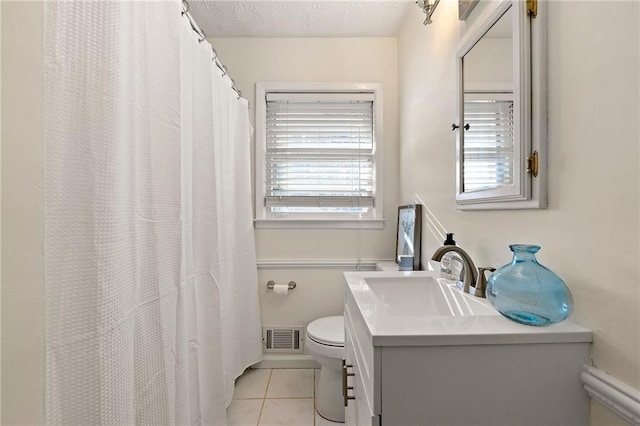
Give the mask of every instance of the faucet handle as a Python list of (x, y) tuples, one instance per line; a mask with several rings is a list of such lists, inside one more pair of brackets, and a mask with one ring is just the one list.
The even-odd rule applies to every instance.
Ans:
[(471, 287), (469, 292), (474, 295), (478, 297), (486, 297), (486, 286), (487, 282), (485, 272), (487, 271), (494, 272), (496, 269), (492, 267), (478, 267), (478, 274), (475, 286)]

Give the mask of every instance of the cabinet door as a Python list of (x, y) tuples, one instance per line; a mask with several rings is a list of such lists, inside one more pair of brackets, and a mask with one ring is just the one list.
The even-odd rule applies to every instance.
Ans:
[(355, 401), (357, 421), (357, 426), (380, 426), (380, 416), (372, 414), (372, 411), (364, 392), (364, 383), (358, 369), (357, 369), (357, 363), (354, 367), (355, 376), (354, 377), (354, 393), (356, 397)]
[(359, 362), (355, 352), (354, 340), (349, 325), (347, 325), (345, 331), (345, 351), (347, 371), (342, 371), (344, 375), (346, 372), (353, 373), (353, 376), (345, 376), (344, 378), (348, 387), (346, 390), (348, 396), (355, 398), (346, 400), (345, 422), (346, 426), (380, 426), (380, 416), (372, 415), (372, 410), (366, 395), (363, 378)]
[[(353, 342), (348, 327), (345, 328), (345, 362), (348, 370), (353, 372), (353, 367), (355, 364), (355, 358)], [(346, 404), (345, 411), (345, 426), (358, 426), (357, 418), (356, 400), (345, 399)], [(345, 380), (348, 387), (355, 387), (353, 383), (355, 383), (354, 376), (347, 376), (342, 378)], [(348, 396), (354, 396), (354, 390), (344, 389), (343, 385), (343, 394), (346, 390)], [(343, 370), (343, 375), (347, 373)]]

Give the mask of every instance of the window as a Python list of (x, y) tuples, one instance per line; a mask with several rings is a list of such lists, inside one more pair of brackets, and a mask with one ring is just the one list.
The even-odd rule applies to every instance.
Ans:
[(257, 226), (282, 226), (363, 227), (381, 227), (382, 196), (381, 185), (381, 162), (379, 155), (381, 144), (381, 113), (380, 108), (382, 92), (380, 85), (318, 84), (309, 85), (270, 83), (257, 84), (256, 95), (256, 222)]

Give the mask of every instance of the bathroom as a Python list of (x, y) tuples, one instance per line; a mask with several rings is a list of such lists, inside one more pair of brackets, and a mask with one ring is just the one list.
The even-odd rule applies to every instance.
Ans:
[[(442, 244), (443, 231), (455, 232), (457, 244), (470, 253), (477, 265), (501, 266), (511, 260), (508, 245), (516, 242), (540, 244), (539, 260), (560, 275), (573, 292), (576, 307), (570, 320), (593, 331), (592, 364), (633, 388), (640, 389), (640, 123), (640, 5), (635, 1), (595, 2), (551, 1), (547, 2), (548, 208), (542, 209), (471, 211), (456, 210), (456, 141), (450, 125), (456, 121), (456, 80), (455, 55), (466, 28), (487, 3), (482, 0), (465, 23), (458, 19), (458, 1), (442, 0), (427, 26), (423, 26), (424, 14), (412, 1), (391, 33), (350, 36), (300, 34), (288, 37), (212, 35), (208, 38), (249, 104), (249, 115), (255, 128), (255, 84), (259, 82), (308, 82), (317, 83), (380, 82), (384, 88), (383, 229), (280, 229), (256, 225), (255, 236), (262, 326), (305, 326), (316, 318), (343, 313), (344, 271), (395, 259), (397, 206), (417, 202), (423, 204), (422, 255), (425, 260)], [(2, 2), (2, 364), (2, 424), (44, 424), (44, 244), (42, 204), (43, 154), (42, 52), (44, 48), (43, 5), (37, 2)], [(595, 400), (590, 404), (590, 425), (628, 424)], [(308, 367), (309, 356), (264, 354), (272, 366)], [(296, 281), (297, 287), (285, 296), (266, 290), (269, 279), (279, 284)]]

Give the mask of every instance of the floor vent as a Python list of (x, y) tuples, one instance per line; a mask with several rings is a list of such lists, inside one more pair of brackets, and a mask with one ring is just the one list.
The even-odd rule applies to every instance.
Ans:
[(265, 352), (272, 353), (303, 353), (303, 333), (304, 327), (263, 327), (263, 340)]

